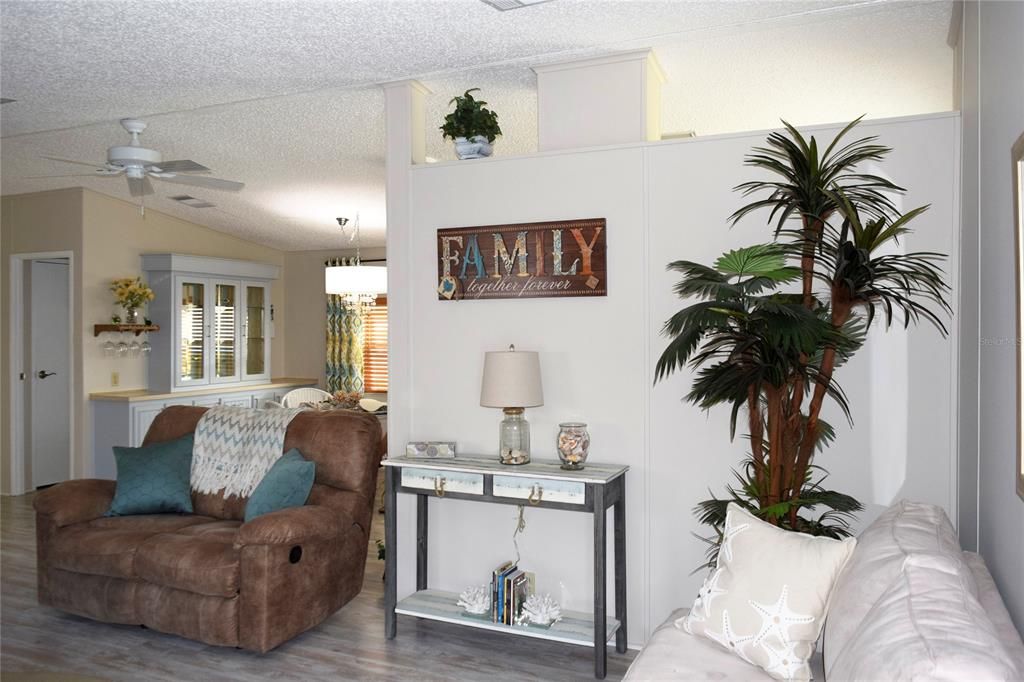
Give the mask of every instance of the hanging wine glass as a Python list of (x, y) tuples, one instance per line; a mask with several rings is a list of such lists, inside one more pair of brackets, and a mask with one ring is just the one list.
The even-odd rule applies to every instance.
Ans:
[(128, 344), (124, 339), (124, 333), (122, 332), (119, 336), (119, 341), (117, 345), (117, 356), (122, 358), (126, 356), (128, 352), (129, 348)]
[(108, 336), (107, 339), (102, 345), (103, 353), (105, 357), (114, 357), (116, 350), (116, 346), (112, 340)]
[(152, 351), (152, 347), (148, 340), (148, 333), (146, 333), (143, 338), (143, 341), (140, 347), (140, 350), (143, 356), (149, 356)]
[(130, 357), (135, 358), (139, 356), (141, 351), (141, 346), (137, 339), (138, 338), (133, 339), (129, 345), (129, 353)]

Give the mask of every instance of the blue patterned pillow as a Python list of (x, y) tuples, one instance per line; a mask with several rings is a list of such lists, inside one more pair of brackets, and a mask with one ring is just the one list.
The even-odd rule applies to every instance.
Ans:
[(170, 512), (193, 513), (190, 488), (190, 474), (193, 446), (193, 433), (176, 440), (136, 448), (124, 447), (113, 447), (117, 470), (116, 492), (106, 516), (118, 516)]
[(303, 506), (308, 498), (315, 478), (315, 463), (304, 459), (298, 449), (291, 449), (279, 459), (266, 474), (247, 501), (244, 520), (247, 522), (261, 515), (287, 508)]

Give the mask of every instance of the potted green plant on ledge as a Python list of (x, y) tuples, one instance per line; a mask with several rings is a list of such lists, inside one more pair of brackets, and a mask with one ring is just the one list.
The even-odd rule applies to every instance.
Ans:
[(849, 519), (863, 507), (856, 499), (823, 486), (824, 472), (813, 464), (814, 454), (834, 439), (834, 429), (821, 418), (822, 405), (830, 398), (850, 421), (850, 406), (833, 373), (863, 344), (868, 325), (881, 318), (887, 327), (900, 317), (904, 326), (926, 320), (946, 335), (942, 317), (951, 312), (941, 266), (946, 256), (932, 252), (901, 253), (885, 248), (909, 232), (909, 223), (927, 210), (927, 205), (901, 214), (890, 197), (905, 191), (889, 180), (857, 170), (860, 163), (881, 161), (890, 150), (871, 137), (841, 143), (860, 118), (841, 131), (822, 153), (813, 135), (808, 141), (789, 123), (746, 157), (746, 164), (775, 177), (743, 183), (734, 189), (757, 198), (731, 215), (731, 224), (758, 210), (767, 212), (773, 241), (729, 251), (710, 266), (688, 261), (671, 262), (667, 268), (682, 275), (674, 290), (682, 299), (696, 299), (667, 320), (662, 332), (671, 339), (656, 365), (656, 382), (688, 363), (696, 372), (687, 401), (704, 409), (723, 404), (731, 406), (731, 438), (742, 413), (746, 417), (750, 449), (724, 499), (712, 498), (696, 505), (697, 519), (713, 528), (708, 558), (713, 565), (720, 544), (727, 503), (734, 501), (772, 524), (789, 530), (833, 537), (849, 536)]
[(494, 141), (501, 133), (497, 114), (485, 107), (486, 101), (475, 99), (471, 93), (480, 89), (474, 88), (465, 92), (463, 96), (455, 96), (449, 101), (456, 106), (444, 119), (444, 124), (440, 127), (444, 139), (453, 139), (458, 159), (468, 159), (484, 157), (492, 154)]

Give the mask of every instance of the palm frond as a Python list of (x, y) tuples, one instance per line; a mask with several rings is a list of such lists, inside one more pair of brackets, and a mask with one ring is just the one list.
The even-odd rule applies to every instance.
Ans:
[[(697, 503), (693, 511), (698, 522), (711, 530), (710, 535), (698, 537), (708, 545), (705, 556), (706, 562), (695, 570), (716, 566), (724, 529), (728, 505), (734, 503), (754, 515), (765, 519), (772, 518), (782, 529), (820, 536), (841, 539), (852, 536), (851, 521), (855, 515), (863, 510), (863, 505), (851, 496), (823, 487), (822, 483), (829, 474), (819, 466), (812, 466), (807, 480), (796, 497), (788, 501), (762, 506), (754, 474), (753, 460), (748, 456), (733, 473), (736, 484), (726, 486), (724, 496), (719, 498), (712, 493), (710, 498)], [(796, 525), (790, 525), (790, 512), (794, 508), (797, 512)], [(815, 480), (810, 477), (812, 473), (821, 475)], [(825, 511), (815, 516), (820, 508)]]
[(873, 135), (838, 145), (860, 121), (862, 117), (854, 120), (836, 135), (820, 155), (814, 135), (807, 139), (794, 126), (783, 120), (784, 132), (772, 132), (767, 139), (767, 146), (754, 148), (745, 159), (745, 165), (759, 168), (774, 175), (776, 179), (744, 182), (734, 188), (746, 197), (762, 192), (766, 195), (741, 207), (730, 216), (729, 221), (734, 224), (750, 213), (763, 209), (770, 209), (768, 223), (775, 225), (776, 235), (783, 230), (787, 221), (796, 218), (814, 223), (826, 220), (837, 208), (837, 203), (829, 191), (834, 188), (845, 191), (851, 200), (860, 205), (865, 213), (876, 217), (899, 214), (890, 195), (902, 193), (903, 189), (884, 177), (857, 171), (861, 164), (880, 161), (892, 150), (878, 143)]

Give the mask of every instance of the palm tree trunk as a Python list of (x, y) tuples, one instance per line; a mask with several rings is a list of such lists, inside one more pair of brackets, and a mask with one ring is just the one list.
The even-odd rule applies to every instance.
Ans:
[(804, 229), (803, 233), (804, 241), (802, 245), (801, 264), (803, 304), (807, 309), (813, 309), (814, 305), (813, 288), (813, 279), (815, 266), (816, 252), (815, 248), (822, 232), (824, 222), (828, 217), (828, 213), (816, 219), (812, 219), (806, 216), (802, 220)]
[[(781, 498), (791, 500), (799, 496), (809, 462), (805, 457), (803, 445), (806, 438), (806, 431), (800, 438), (803, 424), (802, 403), (804, 396), (804, 381), (802, 376), (797, 376), (793, 383), (792, 397), (787, 409), (786, 431), (787, 435), (786, 460)], [(802, 244), (801, 265), (803, 305), (809, 310), (813, 310), (815, 305), (813, 293), (814, 275), (816, 259), (816, 247), (828, 213), (814, 220), (806, 216), (802, 219), (804, 243)], [(795, 527), (797, 512), (795, 507), (789, 510), (790, 527)], [(801, 362), (805, 367), (808, 360), (807, 356), (801, 356)]]
[[(761, 506), (766, 506), (778, 503), (781, 499), (782, 493), (784, 460), (785, 456), (783, 444), (783, 415), (780, 389), (774, 386), (766, 387), (766, 395), (768, 407), (769, 451), (769, 489), (767, 500), (761, 501)], [(766, 520), (778, 526), (777, 518), (772, 517)]]
[(754, 463), (755, 479), (759, 495), (764, 495), (766, 484), (764, 450), (763, 446), (764, 430), (763, 417), (760, 406), (760, 392), (757, 386), (751, 385), (748, 390), (748, 411), (752, 457)]
[[(823, 352), (819, 373), (815, 380), (815, 389), (809, 406), (806, 426), (801, 441), (794, 474), (794, 486), (798, 485), (795, 481), (804, 481), (818, 437), (818, 418), (835, 368), (836, 352), (834, 347), (827, 347)], [(853, 308), (845, 286), (835, 284), (832, 289), (832, 306), (831, 325), (837, 329), (841, 328), (848, 320)]]

